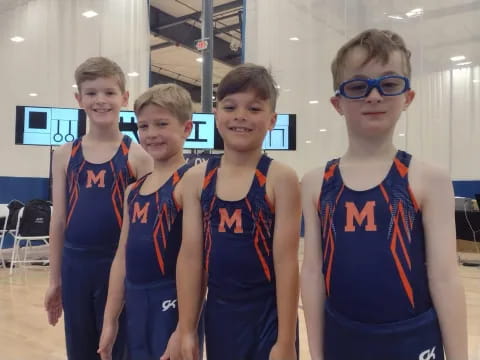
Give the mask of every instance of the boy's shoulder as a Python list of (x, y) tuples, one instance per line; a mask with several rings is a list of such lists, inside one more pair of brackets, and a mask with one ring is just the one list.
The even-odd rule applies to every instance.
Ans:
[(412, 157), (410, 165), (408, 178), (410, 186), (420, 203), (432, 196), (442, 196), (444, 189), (452, 186), (451, 178), (447, 170), (418, 158)]
[(272, 160), (269, 170), (267, 174), (267, 183), (271, 184), (275, 187), (285, 185), (287, 186), (292, 185), (298, 185), (299, 181), (296, 171), (291, 167), (277, 160)]
[(128, 157), (128, 161), (132, 164), (135, 169), (136, 174), (137, 178), (140, 178), (152, 171), (153, 167), (153, 160), (151, 157), (139, 144), (132, 142), (130, 146), (130, 149)]
[(53, 155), (54, 161), (59, 162), (60, 162), (66, 167), (70, 158), (72, 150), (73, 143), (72, 142), (68, 142), (60, 146), (53, 151)]

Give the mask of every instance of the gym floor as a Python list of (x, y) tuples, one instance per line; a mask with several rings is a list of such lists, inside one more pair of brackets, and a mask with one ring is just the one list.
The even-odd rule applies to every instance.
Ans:
[[(6, 269), (0, 269), (0, 359), (5, 360), (23, 360), (27, 359), (50, 360), (66, 360), (65, 344), (62, 319), (55, 328), (48, 325), (46, 314), (43, 307), (43, 296), (48, 283), (48, 266), (31, 266), (16, 269), (11, 277)], [(466, 294), (468, 322), (469, 350), (469, 360), (480, 360), (480, 267), (468, 267), (459, 265), (459, 270), (463, 280)], [(301, 304), (299, 308), (300, 330), (300, 359), (305, 360), (309, 359), (308, 348), (303, 311)], [(480, 260), (480, 254), (466, 253), (460, 253), (460, 257), (464, 260)], [(303, 253), (301, 248), (298, 260), (302, 261)]]

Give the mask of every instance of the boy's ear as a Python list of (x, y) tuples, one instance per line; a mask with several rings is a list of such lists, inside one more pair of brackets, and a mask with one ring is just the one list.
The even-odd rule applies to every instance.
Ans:
[(274, 126), (275, 127), (277, 119), (277, 113), (273, 113), (270, 119), (270, 123), (268, 129), (269, 131), (273, 130)]
[(123, 98), (122, 107), (126, 107), (128, 104), (129, 96), (129, 92), (127, 91), (125, 91), (122, 95)]
[(80, 96), (79, 92), (75, 92), (74, 96), (80, 107), (82, 107), (81, 102), (81, 94)]
[(407, 109), (414, 99), (416, 94), (415, 93), (413, 90), (410, 90), (405, 93), (405, 101), (403, 109), (404, 111), (407, 110)]
[(338, 96), (333, 96), (330, 98), (330, 102), (339, 114), (342, 116), (344, 115), (342, 108), (341, 110), (340, 101), (340, 97)]
[(193, 126), (193, 121), (191, 120), (189, 120), (185, 122), (184, 127), (184, 138), (186, 139), (190, 136)]

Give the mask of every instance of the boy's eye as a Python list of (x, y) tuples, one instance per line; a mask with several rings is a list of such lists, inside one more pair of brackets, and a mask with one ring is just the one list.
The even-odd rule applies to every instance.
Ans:
[(138, 127), (140, 129), (144, 129), (148, 127), (146, 124), (139, 124)]
[(224, 105), (223, 108), (224, 110), (229, 111), (233, 110), (234, 108), (234, 106), (230, 105)]
[(260, 107), (251, 107), (250, 110), (254, 112), (258, 112), (262, 110)]

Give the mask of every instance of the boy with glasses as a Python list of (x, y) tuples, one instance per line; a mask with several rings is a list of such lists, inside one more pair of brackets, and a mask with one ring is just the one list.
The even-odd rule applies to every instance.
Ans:
[(364, 360), (443, 360), (445, 351), (448, 359), (467, 359), (466, 311), (463, 287), (457, 272), (454, 215), (454, 200), (451, 181), (445, 173), (394, 147), (392, 139), (397, 121), (416, 96), (410, 88), (410, 53), (401, 37), (390, 31), (367, 30), (346, 43), (338, 52), (332, 66), (335, 94), (330, 101), (339, 114), (345, 117), (349, 141), (348, 149), (342, 157), (328, 162), (325, 168), (318, 168), (305, 175), (302, 181), (302, 197), (305, 220), (305, 255), (302, 271), (302, 294), (311, 355), (312, 359), (343, 360), (349, 359)]

